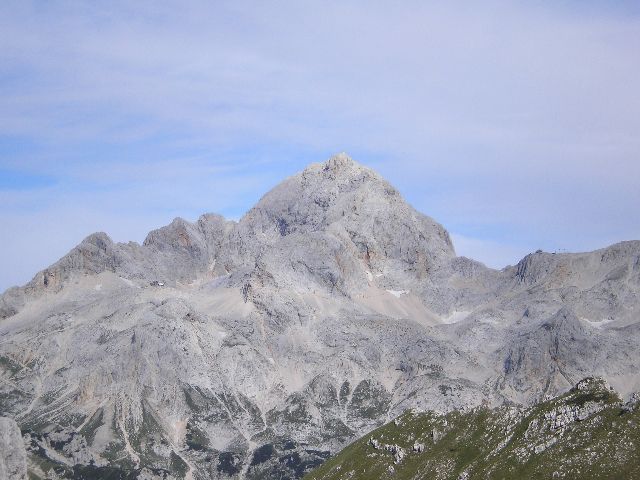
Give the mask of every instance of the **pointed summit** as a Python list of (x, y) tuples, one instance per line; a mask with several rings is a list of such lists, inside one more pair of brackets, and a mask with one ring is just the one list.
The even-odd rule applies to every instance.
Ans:
[(339, 153), (334, 155), (327, 160), (324, 164), (324, 168), (327, 170), (335, 170), (340, 169), (351, 168), (355, 166), (359, 166), (348, 154), (344, 152)]
[(270, 191), (240, 221), (241, 226), (252, 232), (255, 238), (261, 238), (268, 242), (277, 242), (280, 238), (296, 233), (324, 232), (347, 237), (366, 258), (393, 258), (407, 262), (438, 264), (442, 259), (454, 257), (453, 247), (447, 231), (432, 219), (418, 212), (406, 203), (398, 191), (376, 172), (357, 163), (343, 152), (322, 163), (312, 164), (303, 171), (285, 180)]
[(322, 163), (314, 163), (309, 165), (300, 175), (306, 179), (311, 179), (318, 177), (341, 184), (348, 183), (354, 180), (374, 179), (386, 183), (383, 178), (371, 169), (353, 160), (347, 153), (342, 152), (332, 156), (326, 161)]
[[(0, 415), (20, 419), (16, 442), (30, 437), (29, 462), (44, 479), (72, 469), (99, 477), (117, 470), (129, 478), (144, 470), (182, 479), (188, 469), (193, 478), (271, 478), (298, 478), (314, 463), (405, 409), (445, 411), (511, 402), (524, 403), (566, 390), (583, 377), (602, 375), (625, 395), (640, 387), (638, 346), (640, 342), (640, 242), (630, 242), (587, 254), (533, 254), (530, 263), (495, 271), (463, 257), (455, 258), (448, 234), (440, 224), (413, 209), (383, 177), (342, 153), (282, 181), (238, 222), (206, 214), (193, 223), (179, 218), (149, 234), (144, 243), (115, 243), (103, 232), (91, 235), (58, 262), (37, 274), (29, 284), (0, 296)], [(574, 393), (588, 411), (601, 387), (588, 383)], [(627, 450), (635, 460), (637, 444)], [(429, 427), (426, 442), (436, 441)]]
[(330, 157), (325, 163), (321, 164), (323, 172), (327, 175), (332, 176), (347, 175), (355, 172), (353, 171), (361, 172), (366, 169), (364, 167), (353, 160), (350, 156), (343, 152)]

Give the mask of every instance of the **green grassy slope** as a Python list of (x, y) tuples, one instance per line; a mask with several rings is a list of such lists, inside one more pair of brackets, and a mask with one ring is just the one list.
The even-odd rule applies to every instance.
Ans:
[(446, 415), (408, 412), (352, 444), (304, 478), (308, 480), (355, 479), (528, 479), (640, 479), (640, 408), (631, 403), (623, 405), (615, 392), (599, 379), (585, 379), (565, 395), (541, 403), (528, 409), (505, 407), (490, 410), (481, 408), (466, 412), (453, 412)]

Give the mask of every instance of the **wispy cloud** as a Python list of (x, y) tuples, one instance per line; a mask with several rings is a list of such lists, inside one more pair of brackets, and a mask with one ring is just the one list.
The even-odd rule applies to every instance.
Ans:
[[(633, 2), (421, 2), (140, 2), (6, 2), (0, 14), (0, 172), (0, 217), (12, 230), (2, 236), (0, 288), (23, 281), (92, 230), (107, 230), (119, 239), (139, 239), (148, 228), (167, 222), (173, 214), (193, 217), (211, 209), (237, 217), (280, 178), (342, 149), (383, 172), (417, 208), (437, 218), (458, 235), (460, 253), (476, 253), (489, 263), (497, 264), (528, 248), (588, 249), (623, 238), (640, 238), (639, 191), (640, 113), (640, 15)], [(17, 190), (9, 186), (11, 176), (28, 186), (30, 178), (46, 178), (52, 181)]]

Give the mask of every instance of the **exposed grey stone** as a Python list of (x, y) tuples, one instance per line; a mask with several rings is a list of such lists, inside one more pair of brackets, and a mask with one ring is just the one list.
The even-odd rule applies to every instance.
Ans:
[[(625, 396), (640, 388), (640, 318), (640, 242), (624, 242), (593, 252), (567, 255), (537, 252), (500, 271), (455, 254), (449, 234), (440, 224), (409, 206), (391, 184), (342, 153), (285, 180), (266, 195), (236, 223), (208, 213), (192, 223), (180, 218), (148, 235), (143, 244), (114, 242), (104, 233), (93, 234), (23, 287), (10, 289), (0, 297), (0, 410), (33, 431), (33, 441), (50, 461), (98, 465), (107, 453), (127, 468), (151, 467), (213, 478), (265, 476), (269, 468), (291, 464), (290, 475), (300, 475), (293, 460), (334, 451), (409, 408), (441, 412), (509, 402), (527, 404), (568, 389), (582, 377), (600, 375)], [(584, 409), (555, 415), (558, 425), (591, 413)]]
[(19, 427), (13, 419), (4, 417), (0, 417), (0, 479), (15, 480), (26, 480), (27, 474), (26, 453)]

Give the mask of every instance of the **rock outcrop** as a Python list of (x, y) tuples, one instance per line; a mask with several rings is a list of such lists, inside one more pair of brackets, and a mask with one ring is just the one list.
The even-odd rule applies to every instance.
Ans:
[(0, 417), (0, 478), (10, 480), (27, 480), (27, 461), (26, 452), (24, 447), (20, 430), (16, 422), (12, 419), (4, 417)]
[[(530, 408), (514, 406), (491, 409), (480, 407), (464, 413), (452, 412), (445, 415), (429, 412), (408, 412), (354, 443), (307, 476), (307, 480), (360, 479), (427, 478), (440, 479), (504, 478), (574, 478), (589, 479), (612, 478), (637, 478), (640, 473), (640, 460), (636, 452), (640, 430), (640, 412), (623, 408), (619, 396), (601, 379), (585, 378), (563, 395), (546, 400)], [(435, 428), (442, 433), (437, 436), (431, 435)]]
[(284, 180), (236, 223), (208, 213), (192, 223), (181, 219), (150, 233), (142, 244), (113, 242), (105, 233), (94, 233), (23, 287), (9, 289), (0, 298), (0, 413), (15, 418), (28, 439), (29, 464), (45, 477), (49, 470), (68, 478), (114, 473), (193, 479), (299, 477), (346, 444), (410, 408), (445, 412), (514, 403), (527, 405), (562, 392), (584, 376), (601, 375), (624, 395), (640, 388), (640, 318), (640, 242), (624, 242), (595, 252), (578, 254), (533, 253), (514, 266), (498, 271), (456, 254), (447, 231), (434, 220), (416, 211), (379, 175), (341, 154)]

